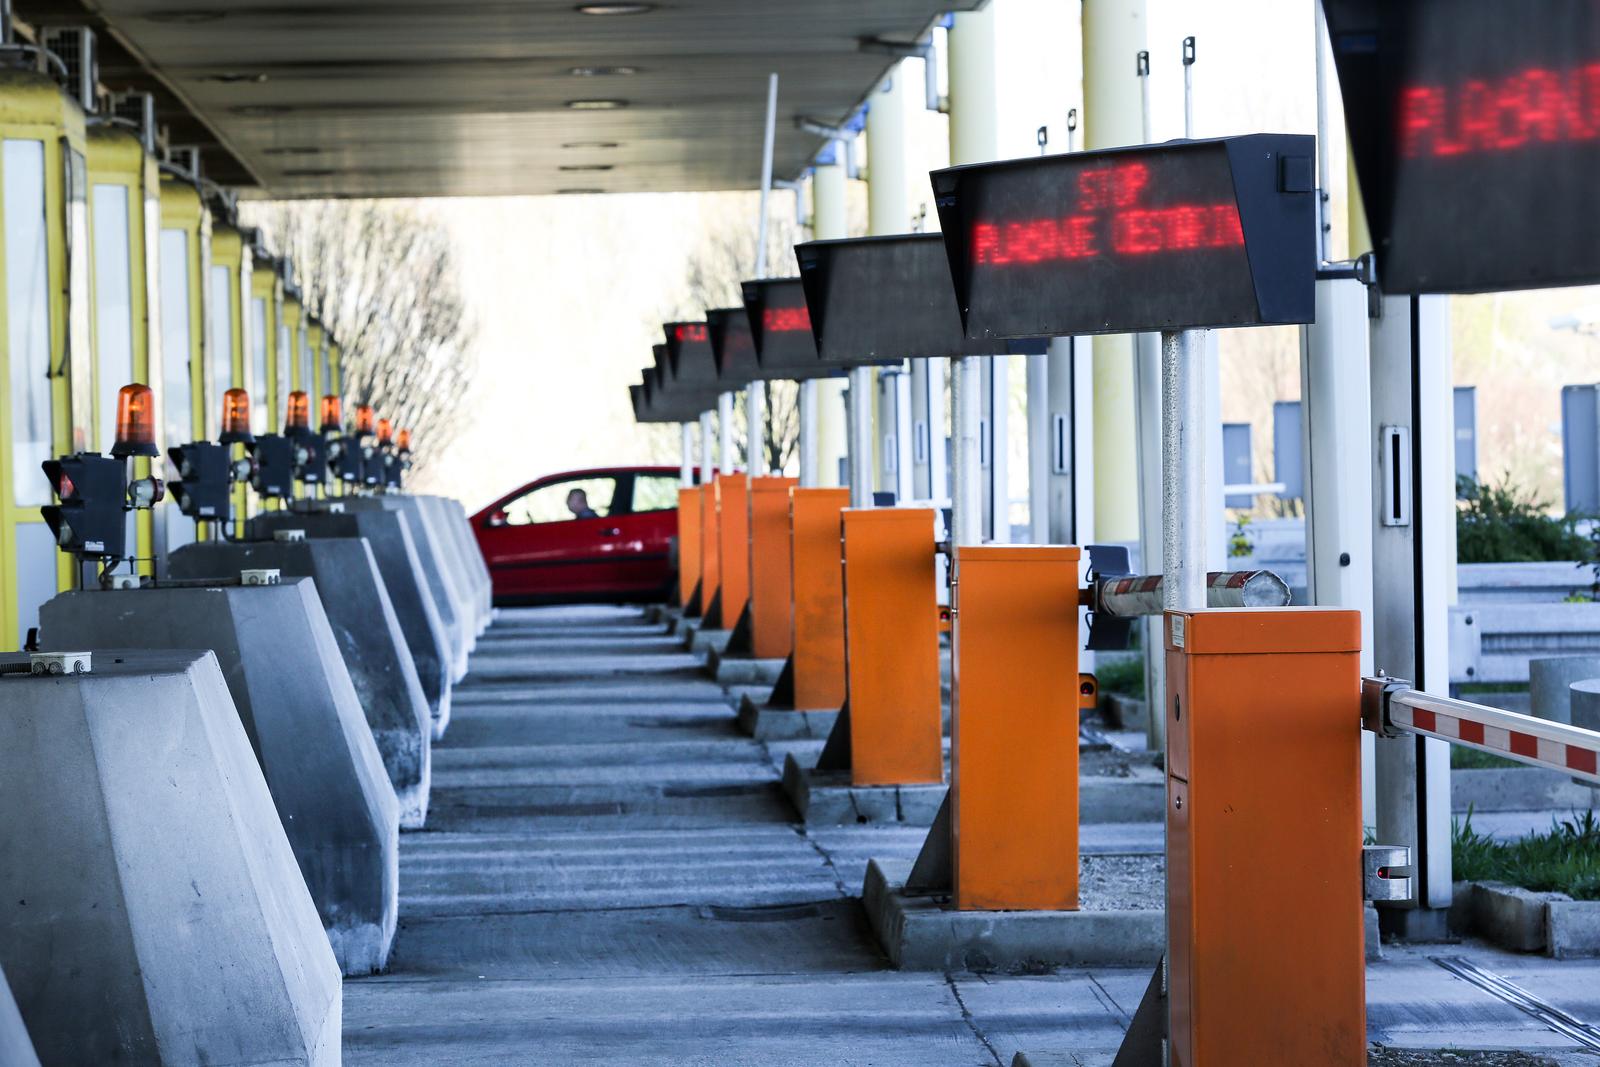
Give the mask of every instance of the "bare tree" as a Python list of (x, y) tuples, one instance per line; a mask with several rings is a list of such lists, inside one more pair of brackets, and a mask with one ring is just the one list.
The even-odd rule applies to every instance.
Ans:
[(263, 201), (243, 206), (248, 223), (262, 227), (273, 249), (290, 256), (304, 306), (327, 326), (341, 347), (343, 388), (347, 402), (372, 404), (383, 417), (413, 432), (414, 464), (419, 470), (445, 450), (460, 430), (477, 374), (465, 299), (460, 289), (454, 249), (446, 228), (406, 201)]

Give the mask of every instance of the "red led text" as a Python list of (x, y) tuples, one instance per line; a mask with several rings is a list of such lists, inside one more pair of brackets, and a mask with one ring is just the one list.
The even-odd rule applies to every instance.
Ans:
[(1079, 213), (1065, 217), (975, 224), (972, 236), (972, 257), (975, 264), (1004, 265), (1083, 260), (1109, 254), (1127, 256), (1241, 246), (1245, 242), (1235, 203), (1147, 208), (1137, 206), (1151, 184), (1148, 165), (1135, 163), (1090, 170), (1078, 176)]
[(809, 331), (811, 327), (808, 307), (773, 308), (763, 309), (763, 329), (767, 332), (782, 332)]
[(1402, 90), (1399, 103), (1400, 152), (1405, 158), (1444, 157), (1513, 151), (1534, 144), (1589, 141), (1600, 138), (1600, 61), (1572, 70), (1558, 71), (1536, 68), (1495, 80), (1470, 80), (1459, 86), (1414, 86)]
[(703, 324), (679, 324), (674, 329), (674, 339), (680, 343), (708, 342), (707, 326)]

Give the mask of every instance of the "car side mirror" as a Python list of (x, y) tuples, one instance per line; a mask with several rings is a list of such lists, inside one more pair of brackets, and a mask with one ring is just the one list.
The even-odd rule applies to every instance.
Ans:
[(508, 525), (509, 520), (506, 512), (502, 510), (490, 514), (486, 520), (486, 526), (493, 528), (502, 527)]

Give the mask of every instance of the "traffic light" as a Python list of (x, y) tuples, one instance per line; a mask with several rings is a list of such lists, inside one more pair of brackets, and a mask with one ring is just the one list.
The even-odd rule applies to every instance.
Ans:
[(329, 458), (327, 441), (321, 436), (306, 431), (293, 434), (293, 475), (307, 485), (323, 484), (327, 479)]
[(169, 456), (179, 472), (179, 480), (171, 484), (172, 494), (183, 514), (198, 521), (226, 520), (229, 508), (230, 464), (227, 446), (200, 441), (169, 449)]
[(295, 445), (288, 437), (270, 434), (264, 434), (256, 437), (253, 444), (248, 446), (254, 466), (250, 481), (251, 486), (263, 497), (286, 498), (292, 495), (293, 481), (295, 474)]
[(89, 453), (78, 454), (44, 462), (42, 468), (60, 502), (40, 509), (61, 550), (75, 555), (118, 559), (126, 556), (126, 525), (124, 519), (126, 488), (126, 463), (122, 460)]

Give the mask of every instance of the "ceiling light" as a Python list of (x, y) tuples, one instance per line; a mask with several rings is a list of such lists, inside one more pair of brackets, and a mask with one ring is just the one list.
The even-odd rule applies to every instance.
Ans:
[(624, 76), (637, 74), (637, 67), (622, 65), (619, 66), (579, 66), (570, 68), (567, 72), (570, 76), (583, 77)]
[(613, 170), (614, 164), (570, 164), (558, 166), (559, 171), (572, 172), (601, 172)]
[(224, 84), (258, 84), (268, 82), (268, 75), (260, 72), (244, 72), (231, 71), (205, 75), (202, 80)]
[(585, 149), (608, 150), (620, 147), (619, 142), (607, 141), (574, 141), (562, 143), (560, 147), (564, 149), (574, 150)]
[(632, 15), (645, 13), (653, 10), (657, 6), (653, 3), (623, 2), (581, 3), (574, 8), (580, 14), (600, 16), (615, 15)]
[(629, 103), (625, 100), (617, 99), (578, 99), (566, 101), (565, 105), (568, 109), (579, 110), (608, 110), (624, 108)]

